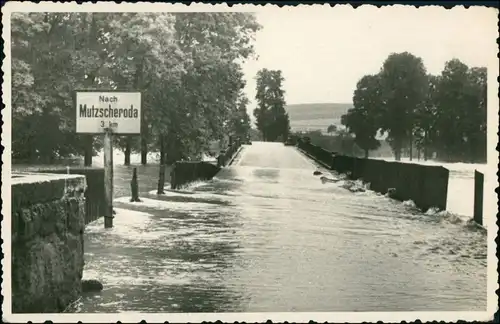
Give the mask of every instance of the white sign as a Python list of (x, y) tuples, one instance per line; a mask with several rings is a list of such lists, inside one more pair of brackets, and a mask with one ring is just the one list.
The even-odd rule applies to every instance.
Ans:
[(140, 134), (141, 126), (141, 92), (76, 92), (76, 133), (103, 133), (108, 128), (112, 129), (112, 132), (118, 134)]

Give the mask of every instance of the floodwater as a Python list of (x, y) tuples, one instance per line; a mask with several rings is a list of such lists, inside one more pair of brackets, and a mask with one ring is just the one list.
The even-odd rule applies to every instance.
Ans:
[(86, 226), (84, 278), (101, 280), (105, 288), (101, 293), (84, 295), (69, 311), (76, 312), (311, 312), (334, 311), (486, 311), (486, 232), (449, 212), (420, 212), (409, 202), (401, 203), (369, 191), (354, 193), (346, 189), (347, 185), (360, 185), (344, 181), (323, 184), (312, 172), (319, 168), (294, 148), (276, 143), (255, 143), (242, 149), (231, 167), (224, 169), (211, 181), (196, 184), (184, 191), (167, 191), (167, 195), (143, 194), (141, 203), (129, 203), (127, 196), (116, 199), (115, 228), (104, 230), (102, 219)]

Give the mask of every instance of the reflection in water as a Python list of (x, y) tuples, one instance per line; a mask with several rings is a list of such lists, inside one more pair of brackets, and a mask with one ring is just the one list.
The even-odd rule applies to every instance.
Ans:
[(85, 277), (101, 279), (105, 288), (100, 294), (84, 296), (73, 311), (88, 312), (119, 312), (123, 311), (168, 312), (351, 311), (486, 310), (486, 236), (484, 231), (449, 213), (420, 212), (410, 203), (400, 203), (369, 191), (354, 193), (343, 188), (341, 183), (323, 183), (312, 174), (316, 167), (293, 148), (274, 143), (255, 143), (245, 148), (232, 166), (223, 170), (211, 181), (194, 185), (189, 192), (167, 191), (166, 195), (143, 194), (143, 203), (129, 203), (125, 197), (116, 200), (117, 212), (114, 229), (104, 230), (102, 220), (87, 226)]

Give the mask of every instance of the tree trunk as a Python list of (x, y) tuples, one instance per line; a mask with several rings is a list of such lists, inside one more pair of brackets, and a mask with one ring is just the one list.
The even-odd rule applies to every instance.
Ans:
[(164, 188), (165, 180), (165, 170), (166, 166), (163, 164), (161, 164), (159, 168), (159, 178), (158, 182), (157, 193), (158, 195), (163, 194), (165, 194)]
[(165, 164), (166, 160), (165, 147), (166, 147), (165, 142), (165, 135), (161, 134), (163, 135), (160, 135), (160, 141), (159, 145), (160, 149), (160, 163), (161, 165)]
[(410, 139), (409, 143), (410, 141), (409, 154), (409, 160), (412, 161), (413, 159), (413, 134), (411, 130), (410, 135)]
[[(140, 137), (141, 143), (141, 164), (146, 166), (147, 162), (147, 138), (148, 130), (147, 123), (145, 119), (146, 114), (145, 113), (145, 107), (146, 106), (142, 105), (141, 114), (141, 132)], [(141, 60), (137, 65), (136, 72), (134, 76), (134, 86), (137, 91), (141, 88), (141, 82), (143, 78), (144, 60)]]
[(369, 150), (365, 149), (364, 152), (364, 157), (366, 160), (369, 156)]
[(172, 144), (170, 139), (168, 136), (168, 132), (165, 139), (164, 137), (164, 147), (165, 155), (164, 153), (165, 159), (165, 164), (168, 165), (172, 165), (175, 161), (174, 162), (173, 157)]
[(141, 138), (141, 163), (142, 165), (146, 165), (147, 163), (147, 154), (148, 152), (147, 147), (147, 143), (145, 138)]
[(129, 166), (130, 164), (131, 146), (131, 138), (130, 136), (126, 136), (125, 149), (124, 156), (125, 154), (124, 161), (124, 165)]
[(426, 131), (424, 131), (424, 144), (423, 149), (424, 161), (427, 161), (428, 157), (428, 132)]
[(165, 144), (164, 135), (160, 135), (160, 160), (159, 177), (157, 190), (157, 194), (164, 194), (165, 174), (165, 160), (166, 162), (165, 155)]
[(93, 136), (91, 135), (85, 134), (83, 139), (84, 143), (84, 166), (90, 166), (92, 165), (93, 147)]
[(397, 161), (401, 161), (401, 158), (403, 154), (403, 140), (399, 137), (394, 140), (395, 148), (395, 160)]
[(402, 150), (400, 142), (395, 140), (394, 147), (394, 154), (396, 162), (401, 160), (401, 150)]

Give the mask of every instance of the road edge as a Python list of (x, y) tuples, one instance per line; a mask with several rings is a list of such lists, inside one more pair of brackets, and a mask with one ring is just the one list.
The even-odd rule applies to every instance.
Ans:
[(307, 153), (303, 150), (297, 147), (296, 146), (297, 151), (298, 151), (313, 161), (317, 164), (318, 164), (322, 167), (327, 169), (329, 171), (336, 171), (332, 169), (331, 166), (330, 166), (323, 162), (314, 158), (313, 156)]
[(227, 166), (231, 166), (236, 158), (241, 152), (243, 150), (243, 146), (240, 146), (233, 156), (232, 157), (228, 164), (227, 165)]

